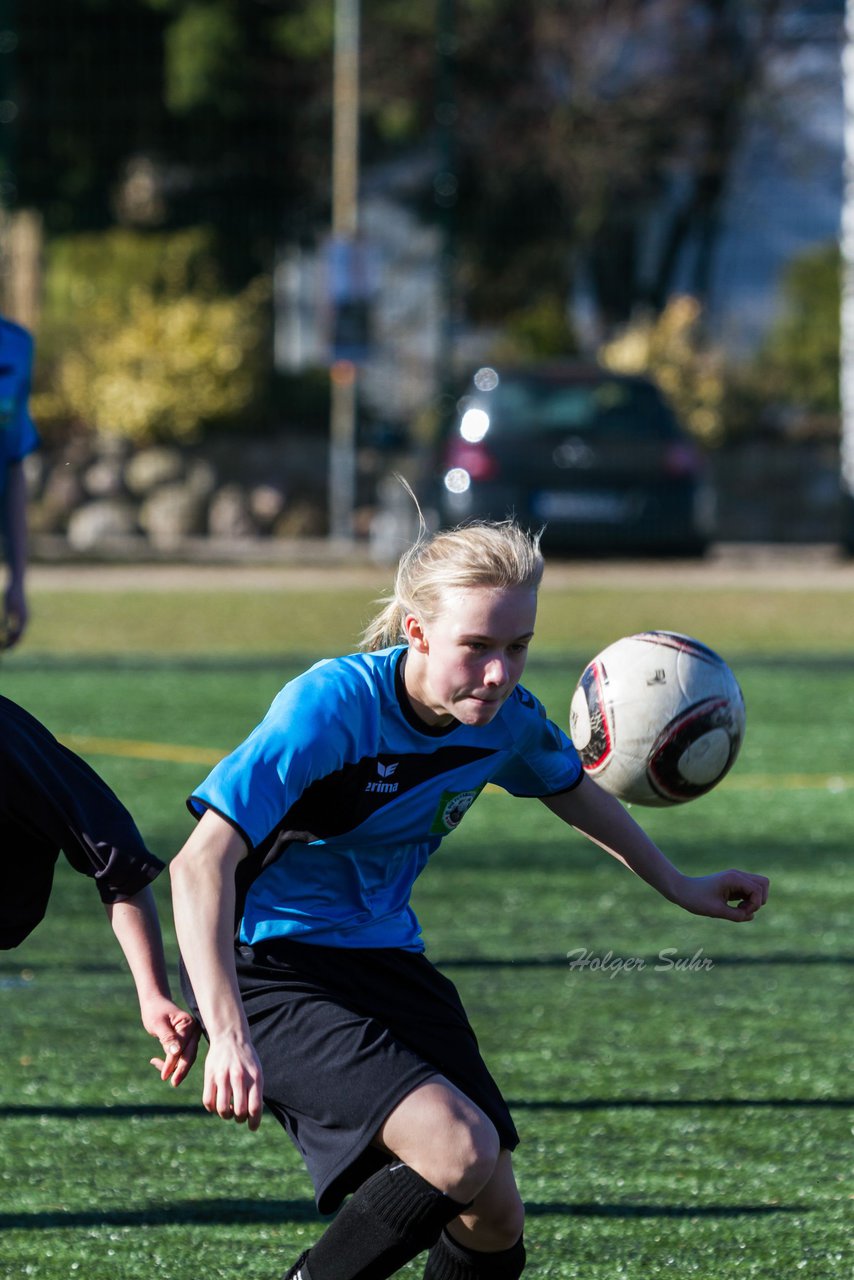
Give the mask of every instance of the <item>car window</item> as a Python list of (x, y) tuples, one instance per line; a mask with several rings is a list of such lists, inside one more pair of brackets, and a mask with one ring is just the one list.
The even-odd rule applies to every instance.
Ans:
[(512, 379), (504, 378), (490, 395), (478, 399), (478, 404), (489, 416), (489, 435), (506, 435), (546, 431), (639, 436), (666, 436), (673, 434), (674, 426), (671, 415), (654, 387), (640, 383), (623, 382), (615, 379), (573, 384), (563, 384), (535, 379)]

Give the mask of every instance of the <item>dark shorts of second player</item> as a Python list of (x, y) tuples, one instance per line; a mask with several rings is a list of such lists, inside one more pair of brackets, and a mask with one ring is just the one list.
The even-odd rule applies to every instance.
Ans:
[(329, 1213), (390, 1157), (370, 1144), (387, 1116), (413, 1089), (440, 1074), (452, 1082), (492, 1120), (504, 1149), (513, 1150), (520, 1141), (509, 1109), (482, 1059), (475, 1036), (454, 985), (421, 954), (397, 949), (350, 949), (274, 940), (259, 947), (239, 946), (236, 953), (238, 979), (254, 1043), (263, 1068), (265, 1102), (299, 1149), (313, 1182), (319, 1211)]

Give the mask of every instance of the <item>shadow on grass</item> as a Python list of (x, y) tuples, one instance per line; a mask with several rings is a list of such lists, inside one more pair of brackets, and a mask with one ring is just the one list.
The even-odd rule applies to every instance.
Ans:
[[(768, 954), (744, 955), (724, 955), (705, 958), (715, 967), (796, 966), (854, 966), (854, 954), (806, 954), (794, 952), (779, 952)], [(537, 957), (464, 957), (439, 959), (434, 962), (438, 969), (501, 969), (550, 968), (571, 970), (576, 957), (574, 952), (573, 956), (561, 955)], [(663, 972), (678, 969), (678, 958), (665, 951), (664, 955), (632, 956), (632, 960), (638, 962), (635, 968), (658, 969)], [(690, 958), (686, 957), (685, 968)]]
[[(252, 1200), (213, 1199), (202, 1201), (188, 1201), (168, 1206), (133, 1210), (41, 1211), (14, 1213), (0, 1213), (0, 1230), (21, 1230), (88, 1229), (100, 1227), (130, 1227), (137, 1228), (183, 1225), (278, 1225), (288, 1222), (316, 1222), (321, 1219), (312, 1200)], [(529, 1216), (568, 1216), (607, 1218), (730, 1218), (766, 1216), (784, 1213), (804, 1213), (810, 1211), (808, 1207), (799, 1205), (714, 1205), (710, 1206), (550, 1202), (532, 1202), (525, 1207)]]
[(313, 1200), (308, 1198), (297, 1200), (259, 1200), (217, 1199), (179, 1202), (171, 1205), (129, 1210), (41, 1211), (14, 1213), (0, 1213), (0, 1230), (23, 1229), (67, 1229), (100, 1227), (135, 1227), (204, 1224), (223, 1226), (242, 1224), (273, 1225), (288, 1222), (317, 1221), (319, 1216)]
[(16, 654), (13, 672), (27, 675), (44, 672), (69, 674), (143, 672), (163, 672), (234, 673), (267, 671), (284, 681), (283, 673), (293, 668), (296, 674), (306, 669), (318, 659), (316, 655), (287, 654), (282, 657), (274, 654), (34, 654)]
[[(665, 1109), (737, 1109), (754, 1108), (787, 1110), (800, 1109), (854, 1110), (854, 1097), (804, 1098), (783, 1097), (761, 1098), (743, 1097), (689, 1098), (628, 1097), (624, 1098), (544, 1099), (509, 1099), (508, 1104), (512, 1110), (580, 1112), (599, 1110)], [(143, 1118), (148, 1119), (188, 1117), (212, 1121), (217, 1120), (199, 1105), (133, 1104), (102, 1105), (94, 1104), (66, 1105), (29, 1103), (25, 1104), (0, 1104), (0, 1119), (41, 1119), (78, 1120)]]
[(767, 1216), (780, 1213), (804, 1213), (812, 1211), (806, 1205), (713, 1205), (709, 1206), (613, 1204), (552, 1202), (534, 1202), (525, 1204), (526, 1216), (573, 1216), (619, 1218), (734, 1218), (742, 1216)]
[[(31, 961), (25, 966), (29, 971), (27, 978), (21, 976), (22, 965), (0, 962), (0, 988), (33, 988), (34, 977), (41, 973), (57, 972), (118, 977), (124, 979), (126, 974), (119, 964), (65, 963), (40, 959)], [(716, 967), (802, 966), (854, 966), (854, 954), (778, 952), (767, 954), (745, 955), (725, 955), (704, 957)], [(432, 962), (440, 969), (572, 969), (573, 956), (558, 955), (515, 957), (476, 956), (439, 958)], [(670, 971), (678, 968), (678, 958), (666, 952), (663, 960), (661, 954), (631, 957), (638, 969)]]
[[(91, 671), (223, 671), (228, 672), (266, 670), (279, 674), (287, 666), (302, 671), (317, 660), (317, 653), (220, 653), (200, 654), (168, 653), (95, 654), (33, 653), (15, 653), (13, 670), (24, 674), (45, 672), (85, 673)], [(850, 652), (826, 653), (760, 653), (730, 654), (731, 665), (737, 665), (742, 674), (749, 669), (813, 673), (817, 671), (844, 672), (854, 670), (854, 658)], [(527, 673), (581, 671), (590, 659), (590, 653), (541, 650), (530, 654), (526, 666)]]
[(191, 1116), (203, 1119), (215, 1119), (200, 1105), (178, 1104), (174, 1105), (158, 1104), (121, 1104), (111, 1105), (89, 1104), (72, 1105), (38, 1104), (0, 1104), (0, 1119), (50, 1118), (76, 1120), (81, 1119), (125, 1119), (137, 1117), (152, 1118), (173, 1118), (183, 1116)]
[(507, 1100), (511, 1110), (583, 1112), (597, 1110), (664, 1109), (741, 1109), (756, 1108), (785, 1110), (794, 1109), (854, 1109), (854, 1097), (830, 1098), (749, 1098), (734, 1097), (712, 1098), (657, 1098), (630, 1097), (610, 1099), (515, 1099)]

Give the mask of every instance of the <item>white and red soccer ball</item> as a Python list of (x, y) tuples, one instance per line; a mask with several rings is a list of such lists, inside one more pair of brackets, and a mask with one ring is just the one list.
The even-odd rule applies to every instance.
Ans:
[(570, 703), (570, 732), (586, 773), (607, 791), (625, 801), (652, 806), (683, 804), (709, 792), (727, 773), (736, 759), (745, 732), (745, 708), (742, 692), (729, 666), (719, 655), (695, 639), (668, 631), (648, 631), (617, 640), (594, 658), (584, 670)]

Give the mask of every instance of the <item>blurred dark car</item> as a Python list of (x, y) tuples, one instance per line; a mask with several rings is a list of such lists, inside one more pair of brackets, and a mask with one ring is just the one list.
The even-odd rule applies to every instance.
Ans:
[(562, 364), (517, 368), (501, 373), (491, 368), (480, 369), (456, 405), (452, 420), (445, 424), (435, 464), (436, 505), (442, 527), (478, 518), (501, 519), (513, 514), (527, 528), (546, 526), (542, 544), (549, 549), (589, 553), (704, 554), (711, 536), (713, 500), (703, 453), (679, 424), (658, 388), (646, 378), (617, 375), (597, 367)]

